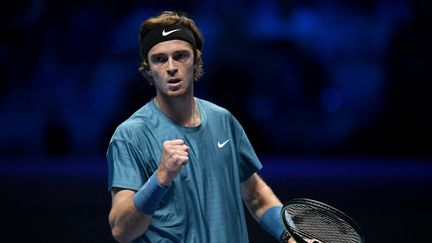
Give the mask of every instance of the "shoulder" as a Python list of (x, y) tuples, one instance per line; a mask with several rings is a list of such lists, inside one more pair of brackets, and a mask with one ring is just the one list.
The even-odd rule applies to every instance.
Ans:
[(225, 108), (208, 101), (200, 99), (197, 99), (199, 104), (200, 104), (205, 111), (207, 118), (208, 121), (216, 122), (220, 122), (226, 127), (233, 127), (235, 130), (242, 129), (241, 125), (236, 118), (229, 110)]
[(198, 103), (199, 103), (206, 112), (212, 114), (226, 116), (232, 116), (231, 112), (229, 111), (225, 108), (215, 104), (209, 101), (197, 98)]
[(127, 139), (131, 138), (144, 131), (149, 130), (152, 123), (152, 111), (147, 103), (119, 125), (116, 129), (113, 135), (113, 139)]

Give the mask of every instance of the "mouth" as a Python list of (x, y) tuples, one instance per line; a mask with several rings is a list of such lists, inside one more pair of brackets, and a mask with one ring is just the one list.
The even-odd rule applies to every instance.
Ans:
[(181, 82), (181, 79), (177, 78), (173, 78), (169, 79), (167, 83), (170, 84), (177, 84)]
[(171, 89), (176, 89), (180, 88), (181, 84), (182, 84), (182, 80), (178, 78), (172, 78), (167, 81), (167, 86)]

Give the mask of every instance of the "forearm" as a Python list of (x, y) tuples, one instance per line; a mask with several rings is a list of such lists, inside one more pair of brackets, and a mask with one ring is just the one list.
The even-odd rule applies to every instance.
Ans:
[(285, 228), (280, 219), (280, 211), (282, 207), (282, 203), (280, 201), (276, 196), (268, 185), (256, 174), (254, 174), (246, 181), (242, 185), (242, 192), (244, 201), (248, 209), (253, 216), (260, 224), (264, 229), (273, 235), (276, 239), (280, 240)]
[(265, 211), (272, 207), (277, 206), (283, 205), (273, 192), (269, 186), (265, 184), (266, 183), (261, 180), (257, 182), (256, 191), (249, 194), (245, 193), (243, 196), (245, 204), (250, 212), (258, 222), (261, 217)]
[(128, 194), (115, 202), (114, 203), (109, 215), (109, 220), (112, 232), (113, 237), (119, 242), (128, 242), (138, 237), (144, 233), (147, 229), (150, 223), (151, 219), (151, 215), (147, 215), (140, 212), (135, 206), (133, 200), (134, 192), (118, 192), (123, 194), (128, 193)]

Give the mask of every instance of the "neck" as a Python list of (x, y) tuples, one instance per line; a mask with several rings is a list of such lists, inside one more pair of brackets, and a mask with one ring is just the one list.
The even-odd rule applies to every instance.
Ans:
[(201, 122), (199, 111), (195, 99), (193, 95), (185, 97), (164, 97), (159, 95), (155, 97), (154, 101), (157, 107), (170, 118), (175, 121), (179, 124), (186, 127), (194, 127), (198, 126)]

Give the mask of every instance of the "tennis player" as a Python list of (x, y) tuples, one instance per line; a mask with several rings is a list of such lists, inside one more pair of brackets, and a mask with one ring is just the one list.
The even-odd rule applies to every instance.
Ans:
[(248, 237), (243, 202), (256, 220), (279, 241), (288, 242), (288, 237), (280, 217), (281, 203), (269, 187), (256, 173), (262, 166), (239, 122), (225, 109), (194, 96), (194, 84), (203, 74), (201, 54), (203, 43), (202, 35), (192, 19), (175, 12), (163, 12), (158, 16), (150, 18), (142, 23), (140, 31), (140, 50), (143, 60), (139, 70), (155, 88), (156, 96), (120, 125), (112, 136), (107, 154), (109, 172), (108, 185), (112, 195), (112, 206), (109, 217), (113, 237), (120, 242), (249, 242)]

